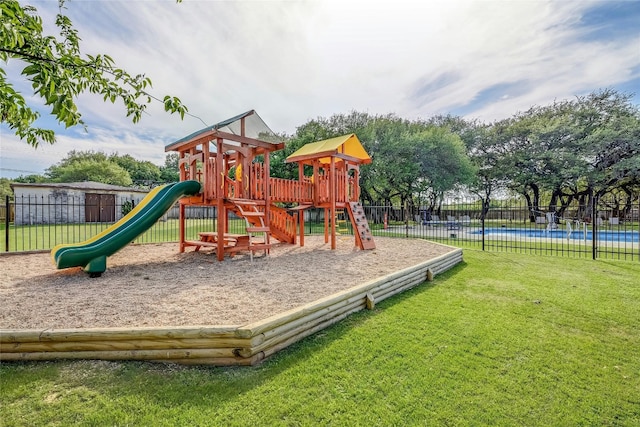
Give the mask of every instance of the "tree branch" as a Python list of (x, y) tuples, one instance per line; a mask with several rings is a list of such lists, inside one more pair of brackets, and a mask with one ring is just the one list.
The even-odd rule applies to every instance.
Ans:
[[(36, 55), (15, 50), (0, 47), (0, 52), (3, 52), (8, 53), (14, 55), (20, 56), (24, 58), (39, 61), (51, 63), (56, 63), (58, 62), (54, 59), (41, 57)], [(75, 67), (75, 64), (68, 64), (70, 65), (74, 65)]]

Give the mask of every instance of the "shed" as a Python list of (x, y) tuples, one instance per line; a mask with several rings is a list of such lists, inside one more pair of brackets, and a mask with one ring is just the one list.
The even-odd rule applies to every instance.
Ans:
[(16, 225), (81, 223), (92, 222), (113, 222), (119, 220), (132, 207), (145, 197), (148, 191), (135, 188), (118, 186), (88, 181), (71, 183), (12, 183), (11, 187), (14, 193), (15, 212), (14, 221)]

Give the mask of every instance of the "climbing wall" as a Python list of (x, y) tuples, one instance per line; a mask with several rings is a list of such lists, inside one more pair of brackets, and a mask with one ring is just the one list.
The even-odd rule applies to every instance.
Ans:
[(356, 238), (356, 243), (362, 250), (375, 249), (375, 243), (369, 227), (368, 222), (363, 209), (359, 202), (349, 202), (348, 207), (349, 214)]

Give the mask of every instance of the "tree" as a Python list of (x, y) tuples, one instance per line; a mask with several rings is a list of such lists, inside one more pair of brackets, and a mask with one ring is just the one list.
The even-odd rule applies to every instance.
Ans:
[[(483, 162), (480, 169), (486, 178), (505, 183), (507, 187), (523, 195), (527, 201), (530, 212), (530, 220), (534, 222), (537, 211), (554, 211), (559, 218), (574, 200), (578, 200), (580, 205), (590, 206), (596, 198), (608, 192), (635, 185), (640, 174), (640, 156), (638, 136), (640, 132), (640, 113), (638, 108), (629, 102), (630, 96), (611, 90), (601, 90), (573, 100), (557, 101), (549, 105), (540, 107), (536, 106), (511, 118), (492, 124), (476, 149), (480, 151), (478, 158)], [(577, 216), (587, 215), (584, 211)]]
[(44, 183), (52, 181), (47, 177), (43, 175), (33, 174), (29, 174), (31, 175), (21, 175), (13, 180), (16, 182), (25, 183)]
[(418, 167), (414, 162), (406, 161), (414, 157), (411, 145), (407, 138), (409, 126), (409, 122), (391, 114), (384, 116), (378, 116), (372, 119), (362, 133), (361, 137), (364, 145), (372, 159), (372, 164), (363, 170), (361, 174), (361, 185), (363, 198), (370, 204), (374, 205), (391, 206), (395, 199), (401, 199), (402, 204), (407, 197), (402, 196), (408, 191), (412, 181), (418, 172)]
[(90, 151), (77, 151), (73, 150), (63, 159), (59, 163), (48, 168), (45, 173), (52, 182), (73, 182), (92, 181), (115, 185), (126, 186), (131, 186), (133, 183), (128, 171), (113, 161), (113, 157), (109, 157), (105, 153)]
[(171, 183), (176, 182), (180, 180), (179, 169), (179, 153), (168, 153), (165, 158), (165, 165), (160, 167), (160, 182), (167, 183)]
[(634, 185), (640, 184), (638, 178), (640, 174), (640, 108), (630, 103), (631, 95), (608, 89), (596, 92), (584, 97), (579, 97), (576, 101), (575, 115), (579, 124), (579, 148), (587, 168), (584, 178), (590, 191), (599, 196), (629, 184)]
[(426, 201), (427, 209), (432, 212), (439, 209), (445, 193), (452, 190), (458, 186), (471, 184), (475, 173), (475, 168), (466, 153), (465, 145), (458, 135), (454, 134), (446, 128), (418, 122), (412, 125), (410, 132), (405, 138), (410, 149), (410, 156), (403, 161), (412, 165), (416, 172), (413, 176), (408, 175), (405, 185), (406, 190), (402, 197), (415, 205), (423, 205)]
[(98, 161), (85, 159), (72, 163), (66, 167), (62, 168), (57, 171), (57, 178), (55, 182), (72, 182), (93, 181), (107, 184), (125, 186), (132, 186), (132, 181), (127, 171), (123, 168), (114, 163), (107, 160)]
[(13, 200), (13, 192), (10, 186), (11, 182), (9, 179), (5, 178), (0, 178), (0, 205), (4, 205), (6, 197), (6, 196), (10, 196), (10, 200)]
[[(441, 200), (444, 192), (452, 189), (455, 185), (470, 182), (473, 177), (474, 169), (466, 154), (465, 144), (457, 135), (450, 131), (448, 126), (434, 124), (429, 122), (404, 120), (392, 114), (373, 116), (366, 113), (352, 112), (348, 114), (335, 115), (327, 119), (321, 118), (313, 120), (299, 127), (287, 145), (287, 151), (292, 152), (306, 143), (351, 133), (356, 134), (372, 159), (372, 164), (361, 167), (361, 197), (367, 204), (388, 206), (394, 203), (417, 205), (425, 198), (429, 199), (431, 207)], [(287, 178), (297, 178), (297, 170), (290, 170)]]
[(500, 127), (477, 123), (473, 123), (473, 129), (467, 132), (467, 136), (473, 134), (472, 138), (473, 142), (466, 144), (468, 148), (468, 154), (476, 169), (476, 175), (469, 186), (469, 190), (480, 198), (483, 206), (482, 213), (482, 218), (487, 213), (492, 199), (496, 191), (506, 186), (507, 178), (499, 164), (502, 158), (501, 153), (501, 145), (494, 142), (500, 138)]
[(104, 152), (86, 151), (79, 151), (73, 150), (68, 153), (66, 157), (59, 161), (57, 164), (53, 165), (46, 169), (45, 174), (52, 182), (62, 182), (62, 176), (66, 173), (66, 169), (72, 167), (74, 163), (82, 162), (97, 163), (108, 161), (108, 157)]
[(446, 115), (438, 115), (429, 119), (426, 123), (447, 129), (451, 132), (459, 136), (463, 142), (468, 152), (470, 152), (479, 142), (481, 136), (478, 131), (484, 127), (485, 125), (477, 120), (468, 120), (458, 116)]
[(361, 136), (362, 131), (370, 119), (369, 114), (352, 111), (350, 114), (338, 114), (334, 115), (329, 118), (319, 118), (311, 120), (297, 128), (295, 135), (291, 136), (283, 135), (279, 135), (279, 140), (285, 141), (285, 149), (271, 153), (270, 162), (271, 174), (275, 177), (287, 179), (297, 179), (298, 175), (298, 168), (296, 164), (286, 163), (286, 158), (305, 144), (351, 133), (355, 133)]
[(142, 161), (134, 159), (131, 155), (125, 155), (121, 156), (114, 154), (109, 157), (110, 161), (118, 165), (127, 171), (134, 184), (149, 187), (160, 181), (161, 175), (160, 168), (149, 161)]
[[(106, 54), (85, 55), (81, 52), (79, 36), (70, 19), (62, 13), (65, 8), (65, 0), (58, 0), (59, 12), (54, 23), (59, 30), (59, 37), (45, 34), (42, 21), (35, 7), (20, 4), (17, 0), (1, 0), (0, 5), (0, 18), (2, 26), (2, 36), (0, 40), (0, 60), (6, 63), (13, 59), (21, 61), (25, 64), (21, 74), (31, 83), (35, 96), (42, 99), (58, 122), (67, 127), (84, 125), (75, 100), (80, 93), (87, 92), (101, 95), (105, 101), (115, 102), (120, 100), (134, 123), (139, 121), (148, 104), (154, 99), (162, 102), (166, 111), (180, 114), (181, 118), (188, 111), (178, 98), (166, 96), (161, 100), (147, 92), (152, 85), (151, 79), (143, 74), (133, 75), (117, 67), (113, 59)], [(4, 68), (0, 68), (0, 112), (2, 123), (7, 125), (20, 138), (35, 147), (44, 142), (55, 143), (55, 136), (52, 130), (37, 127), (35, 123), (40, 115), (14, 87), (8, 79)]]

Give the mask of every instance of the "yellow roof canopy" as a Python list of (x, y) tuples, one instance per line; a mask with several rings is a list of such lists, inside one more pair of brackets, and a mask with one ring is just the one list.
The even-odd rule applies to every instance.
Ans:
[(337, 161), (345, 160), (360, 164), (366, 164), (371, 163), (371, 159), (355, 134), (351, 134), (307, 144), (302, 147), (286, 158), (287, 163), (294, 162), (318, 160), (322, 163), (326, 164), (331, 162), (331, 157), (335, 157)]

